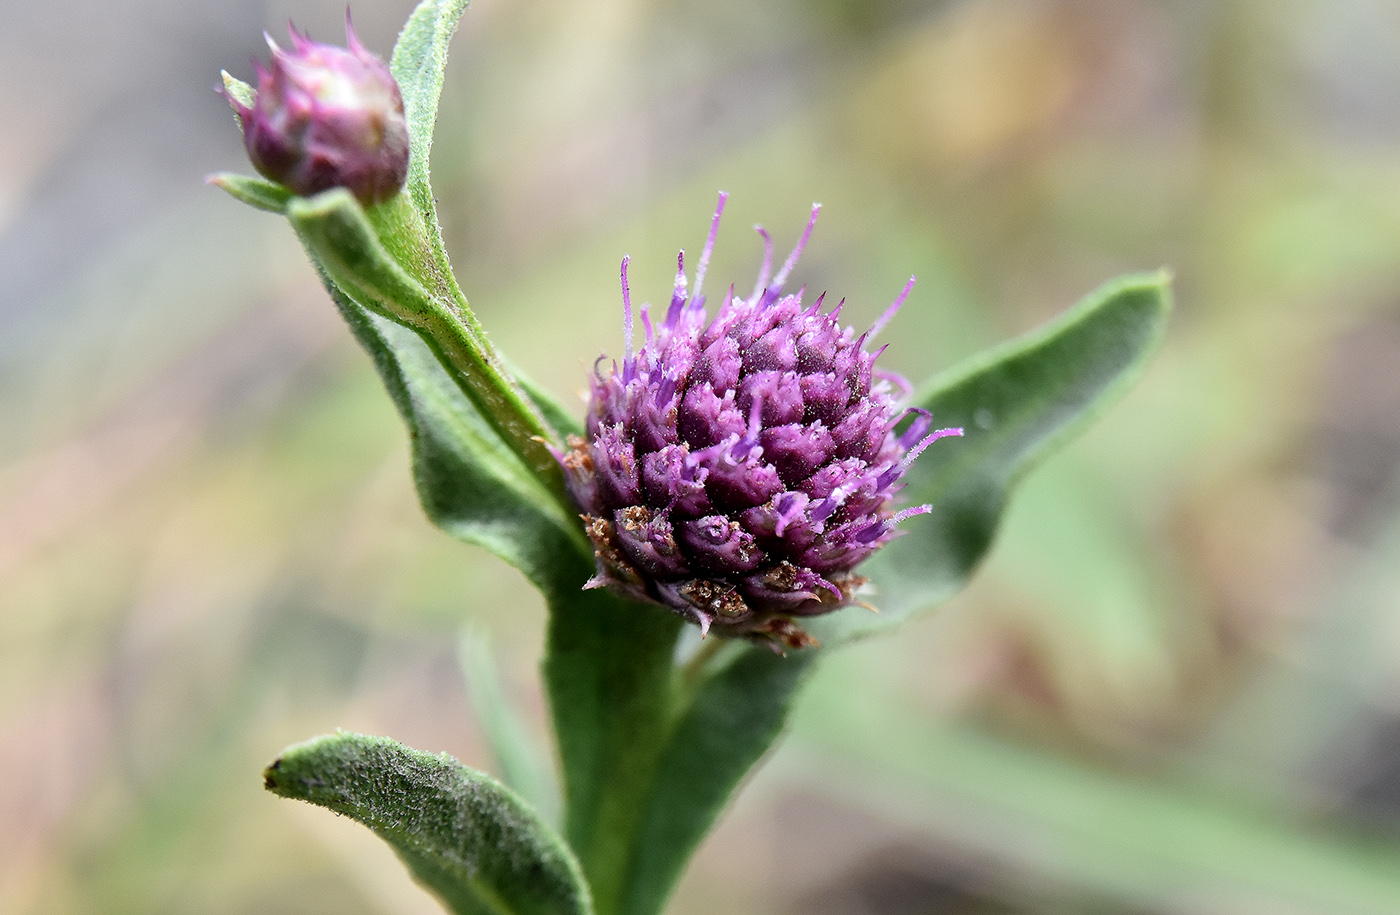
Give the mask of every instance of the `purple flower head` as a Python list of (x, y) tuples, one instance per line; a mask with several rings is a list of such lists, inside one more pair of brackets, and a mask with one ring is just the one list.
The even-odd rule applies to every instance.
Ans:
[(689, 293), (682, 251), (669, 308), (654, 322), (646, 304), (640, 310), (645, 339), (635, 348), (633, 315), (624, 257), (625, 355), (608, 373), (594, 372), (586, 439), (574, 438), (560, 460), (596, 551), (597, 573), (588, 586), (606, 586), (628, 597), (664, 605), (708, 631), (765, 640), (778, 649), (816, 644), (792, 619), (826, 613), (850, 603), (865, 580), (852, 569), (895, 535), (900, 520), (929, 511), (928, 505), (893, 510), (903, 472), (928, 445), (961, 429), (932, 430), (928, 412), (898, 405), (908, 383), (873, 366), (877, 355), (866, 347), (903, 304), (913, 279), (872, 329), (861, 336), (838, 322), (839, 307), (824, 313), (822, 297), (810, 304), (781, 290), (816, 225), (816, 206), (797, 246), (774, 276), (772, 241), (760, 227), (766, 251), (756, 287), (746, 299), (729, 289), (712, 321), (701, 289), (727, 195), (722, 195)]
[(318, 43), (290, 28), (292, 51), (283, 50), (267, 35), (272, 57), (270, 71), (254, 61), (259, 86), (252, 108), (224, 93), (242, 121), (246, 150), (254, 166), (265, 176), (303, 197), (335, 187), (347, 187), (365, 206), (394, 197), (406, 180), (409, 157), (409, 134), (400, 91), (387, 66), (359, 42), (346, 13), (347, 49)]

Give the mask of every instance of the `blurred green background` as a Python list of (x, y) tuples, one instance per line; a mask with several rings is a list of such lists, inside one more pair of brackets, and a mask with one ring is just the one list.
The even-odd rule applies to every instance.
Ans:
[[(889, 637), (831, 654), (800, 706), (793, 728), (701, 851), (670, 909), (674, 914), (903, 915), (942, 913), (1400, 913), (1400, 6), (1389, 0), (475, 0), (453, 48), (433, 165), (439, 204), (460, 281), (498, 345), (555, 393), (579, 392), (594, 356), (621, 347), (617, 262), (630, 252), (634, 295), (664, 301), (678, 248), (699, 251), (718, 188), (733, 193), (710, 282), (752, 283), (761, 247), (747, 227), (760, 220), (790, 246), (813, 199), (826, 207), (796, 280), (850, 301), (843, 316), (866, 325), (918, 274), (883, 363), (916, 379), (1046, 319), (1115, 273), (1170, 265), (1180, 300), (1165, 348), (1139, 386), (1086, 435), (1037, 471), (1018, 493), (990, 561), (956, 602)], [(211, 89), (221, 66), (246, 79), (261, 36), (291, 18), (321, 41), (342, 37), (340, 0), (138, 0), (45, 5), (0, 1), (0, 671), (0, 913), (435, 913), (378, 840), (351, 822), (264, 794), (258, 772), (285, 744), (339, 728), (377, 733), (493, 769), (455, 653), (464, 624), (491, 638), (508, 692), (546, 740), (537, 673), (544, 609), (515, 572), (429, 528), (415, 503), (402, 427), (283, 222), (201, 185), (206, 172), (246, 168), (231, 113)], [(363, 41), (386, 56), (412, 3), (386, 0), (354, 9)]]

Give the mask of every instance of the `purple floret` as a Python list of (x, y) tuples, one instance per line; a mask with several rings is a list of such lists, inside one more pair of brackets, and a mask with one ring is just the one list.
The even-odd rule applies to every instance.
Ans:
[(792, 619), (826, 613), (851, 603), (865, 580), (852, 569), (895, 535), (897, 523), (930, 507), (891, 508), (903, 473), (928, 444), (962, 429), (934, 429), (928, 412), (899, 405), (909, 387), (900, 377), (877, 370), (867, 344), (894, 315), (911, 290), (913, 279), (870, 332), (858, 336), (818, 299), (810, 305), (781, 290), (816, 225), (816, 205), (801, 239), (776, 275), (771, 275), (773, 244), (764, 230), (765, 256), (756, 287), (746, 299), (729, 288), (713, 320), (709, 321), (701, 289), (727, 195), (721, 194), (691, 293), (680, 256), (672, 299), (661, 322), (653, 324), (646, 305), (640, 311), (646, 339), (634, 350), (632, 307), (624, 257), (625, 354), (621, 364), (593, 375), (586, 438), (572, 438), (560, 461), (597, 553), (597, 573), (588, 586), (605, 586), (629, 598), (663, 604), (708, 632), (759, 639), (783, 649), (816, 644)]

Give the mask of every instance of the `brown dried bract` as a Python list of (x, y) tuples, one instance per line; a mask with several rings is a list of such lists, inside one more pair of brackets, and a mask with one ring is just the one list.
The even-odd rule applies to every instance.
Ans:
[(787, 617), (776, 616), (770, 618), (749, 633), (753, 637), (763, 640), (778, 653), (782, 654), (784, 648), (795, 650), (820, 647), (820, 642)]
[(737, 590), (731, 585), (704, 579), (692, 579), (681, 586), (679, 590), (682, 597), (693, 606), (702, 611), (722, 620), (736, 620), (751, 614), (751, 610)]

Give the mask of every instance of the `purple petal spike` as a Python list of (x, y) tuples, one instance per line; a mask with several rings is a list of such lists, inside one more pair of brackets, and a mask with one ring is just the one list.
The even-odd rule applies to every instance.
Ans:
[(697, 300), (701, 299), (704, 280), (717, 235), (720, 219), (729, 194), (721, 190), (716, 210), (713, 216), (710, 230), (697, 267), (693, 297)]
[(811, 210), (809, 220), (800, 239), (772, 282), (773, 287), (781, 288), (800, 257), (813, 232), (821, 207), (820, 203), (814, 203)]
[(408, 127), (399, 87), (385, 64), (360, 43), (346, 14), (347, 48), (320, 44), (290, 28), (292, 50), (283, 50), (268, 36), (272, 59), (270, 70), (254, 62), (259, 91), (251, 108), (225, 94), (242, 123), (247, 154), (260, 173), (303, 197), (335, 187), (347, 187), (365, 206), (395, 197), (406, 181), (410, 149)]
[(597, 574), (589, 585), (602, 584), (625, 596), (661, 604), (709, 632), (764, 641), (779, 650), (816, 644), (793, 620), (845, 607), (865, 582), (852, 568), (895, 535), (898, 522), (930, 510), (926, 504), (897, 511), (893, 504), (903, 474), (925, 447), (961, 429), (932, 430), (928, 412), (897, 402), (908, 390), (874, 368), (877, 355), (864, 348), (908, 298), (908, 285), (869, 333), (859, 335), (817, 304), (803, 306), (801, 293), (783, 295), (782, 287), (810, 238), (817, 214), (816, 206), (801, 238), (771, 282), (773, 240), (763, 229), (764, 257), (755, 291), (746, 299), (729, 292), (711, 321), (700, 294), (726, 198), (722, 193), (689, 295), (682, 269), (664, 322), (648, 326), (644, 345), (634, 350), (631, 299), (624, 272), (625, 350), (623, 365), (604, 374), (605, 359), (595, 365), (586, 439), (573, 439), (560, 461), (597, 553)]
[(867, 339), (873, 340), (896, 315), (906, 300), (914, 285), (916, 278), (912, 276), (896, 299), (887, 309), (866, 334)]

